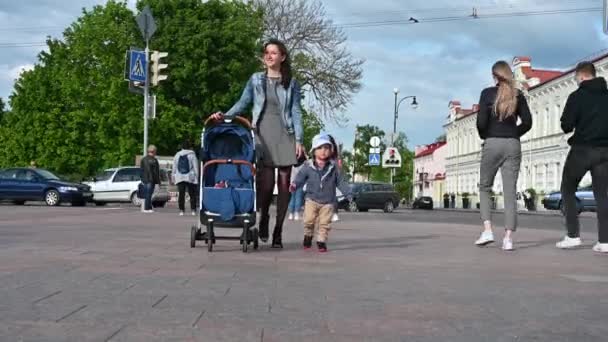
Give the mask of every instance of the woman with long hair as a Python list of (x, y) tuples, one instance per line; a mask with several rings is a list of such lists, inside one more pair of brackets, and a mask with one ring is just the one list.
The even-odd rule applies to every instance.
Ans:
[(298, 163), (296, 159), (306, 154), (303, 144), (303, 134), (301, 108), (301, 92), (299, 84), (292, 76), (292, 71), (288, 52), (286, 46), (280, 41), (272, 39), (266, 43), (263, 48), (265, 71), (254, 73), (250, 78), (239, 101), (225, 114), (216, 113), (211, 116), (217, 120), (242, 115), (249, 106), (253, 105), (252, 116), (257, 138), (256, 144), (257, 164), (258, 170), (257, 177), (258, 203), (260, 210), (260, 218), (259, 227), (261, 240), (267, 242), (269, 233), (269, 208), (272, 200), (275, 183), (275, 169), (278, 169), (278, 182), (277, 211), (272, 243), (272, 248), (282, 248), (282, 229), (290, 199), (289, 185), (292, 166)]
[[(496, 174), (500, 168), (502, 178), (505, 210), (505, 235), (503, 241), (502, 249), (508, 251), (513, 250), (513, 244), (512, 233), (517, 229), (517, 203), (516, 190), (521, 161), (521, 149), (520, 138), (532, 128), (532, 119), (527, 102), (522, 92), (517, 89), (511, 68), (505, 61), (498, 61), (492, 68), (492, 74), (496, 86), (484, 89), (481, 94), (479, 104), (479, 112), (477, 116), (477, 127), (480, 138), (484, 140), (480, 168), (480, 207), (484, 230), (476, 242), (477, 246), (484, 246), (494, 242), (490, 202), (492, 190)], [(518, 125), (518, 118), (522, 121)]]

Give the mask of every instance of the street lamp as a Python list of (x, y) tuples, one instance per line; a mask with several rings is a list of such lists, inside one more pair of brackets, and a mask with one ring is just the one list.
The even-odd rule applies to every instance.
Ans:
[[(416, 96), (406, 96), (398, 100), (399, 89), (395, 87), (393, 91), (395, 96), (394, 116), (393, 133), (391, 137), (391, 147), (394, 147), (395, 140), (396, 134), (396, 126), (398, 115), (400, 105), (407, 99), (412, 99), (411, 106), (414, 110), (418, 108), (418, 104)], [(395, 170), (393, 167), (391, 170), (391, 184), (393, 184)]]

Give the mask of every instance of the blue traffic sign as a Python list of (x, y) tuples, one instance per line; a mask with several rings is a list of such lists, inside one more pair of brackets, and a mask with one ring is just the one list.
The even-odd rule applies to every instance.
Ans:
[(136, 82), (145, 82), (147, 77), (147, 61), (146, 56), (144, 51), (139, 51), (131, 50), (129, 58), (129, 80)]
[(369, 166), (379, 166), (381, 162), (380, 154), (378, 153), (372, 153), (374, 154), (369, 154)]

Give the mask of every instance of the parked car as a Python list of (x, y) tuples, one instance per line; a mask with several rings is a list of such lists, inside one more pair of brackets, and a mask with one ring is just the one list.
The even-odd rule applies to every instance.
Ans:
[(43, 201), (49, 206), (56, 206), (65, 202), (70, 203), (75, 206), (84, 206), (87, 202), (91, 201), (93, 196), (90, 187), (86, 185), (71, 182), (61, 179), (52, 173), (43, 169), (21, 168), (9, 168), (11, 169), (0, 170), (0, 200), (9, 200), (18, 205), (22, 205), (27, 201)]
[(349, 204), (347, 209), (352, 212), (363, 211), (367, 211), (370, 209), (381, 209), (388, 213), (393, 212), (399, 205), (399, 195), (391, 184), (371, 182), (366, 182), (364, 183), (353, 183), (351, 184), (353, 199)]
[(415, 199), (412, 205), (413, 210), (414, 209), (421, 209), (432, 210), (434, 207), (433, 201), (432, 197), (427, 196), (423, 196)]
[[(140, 167), (133, 166), (127, 167), (112, 168), (105, 170), (95, 177), (92, 182), (84, 182), (89, 185), (93, 194), (93, 202), (97, 205), (101, 206), (113, 202), (130, 202), (137, 206), (141, 205), (141, 199), (137, 197), (137, 192), (142, 176), (142, 172)], [(168, 190), (169, 179), (167, 170), (161, 168), (161, 186), (156, 186), (152, 199), (154, 207), (164, 207), (170, 198)]]
[[(577, 189), (579, 190), (575, 193), (577, 201), (577, 208), (579, 213), (585, 211), (596, 211), (596, 202), (594, 196), (593, 191), (591, 186), (587, 186)], [(559, 210), (564, 213), (563, 203), (561, 193), (562, 192), (556, 191), (548, 194), (542, 199), (542, 203), (546, 210)]]

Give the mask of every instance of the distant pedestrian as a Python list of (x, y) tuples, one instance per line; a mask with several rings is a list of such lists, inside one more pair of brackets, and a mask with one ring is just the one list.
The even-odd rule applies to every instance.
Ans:
[(140, 165), (142, 172), (142, 182), (144, 186), (144, 213), (152, 213), (152, 198), (154, 191), (156, 185), (160, 185), (160, 168), (158, 160), (156, 158), (157, 148), (153, 145), (149, 145), (147, 149), (147, 155), (141, 160)]
[(597, 77), (595, 66), (589, 62), (582, 62), (576, 67), (575, 78), (580, 87), (568, 97), (561, 119), (561, 127), (565, 134), (575, 132), (568, 141), (571, 147), (564, 166), (561, 187), (562, 200), (566, 218), (567, 234), (556, 246), (561, 249), (574, 248), (581, 245), (580, 230), (577, 201), (575, 194), (580, 181), (587, 172), (591, 172), (593, 192), (597, 206), (596, 210), (598, 222), (598, 242), (592, 249), (597, 252), (608, 253), (608, 92), (606, 80), (601, 77)]
[(313, 158), (305, 162), (303, 167), (290, 187), (292, 192), (299, 187), (306, 185), (304, 219), (304, 235), (303, 246), (306, 250), (311, 248), (315, 227), (318, 221), (318, 231), (317, 244), (319, 252), (327, 252), (327, 245), (328, 235), (331, 228), (331, 221), (336, 200), (336, 188), (339, 188), (345, 196), (351, 197), (350, 188), (344, 182), (335, 162), (331, 157), (333, 148), (330, 140), (327, 135), (318, 135), (313, 138), (312, 147), (312, 152)]
[(197, 187), (199, 176), (199, 169), (198, 160), (195, 153), (192, 149), (191, 143), (187, 138), (182, 144), (182, 148), (175, 156), (173, 162), (173, 167), (172, 171), (174, 182), (178, 188), (178, 199), (179, 215), (184, 217), (185, 207), (185, 194), (188, 192), (190, 199), (191, 216), (196, 216), (197, 200)]
[[(300, 219), (301, 212), (303, 208), (304, 198), (304, 187), (297, 187), (292, 195), (290, 199), (288, 213), (288, 219), (291, 220), (299, 221)], [(302, 157), (298, 159), (298, 165), (293, 166), (291, 175), (290, 179), (295, 180), (298, 174), (303, 167), (304, 163), (307, 159), (305, 155), (302, 155)]]
[[(528, 105), (523, 93), (517, 89), (511, 68), (505, 61), (498, 61), (492, 68), (492, 73), (496, 86), (485, 89), (481, 93), (477, 118), (477, 127), (480, 138), (484, 139), (480, 169), (480, 209), (484, 227), (484, 231), (475, 243), (480, 247), (494, 242), (491, 209), (491, 194), (496, 174), (500, 168), (503, 184), (505, 211), (505, 235), (503, 240), (502, 249), (508, 251), (513, 250), (513, 244), (512, 233), (517, 229), (517, 206), (516, 187), (521, 161), (521, 149), (520, 138), (532, 128), (532, 119)], [(517, 123), (520, 118), (521, 124)]]
[[(334, 137), (333, 136), (328, 134), (329, 135), (327, 135), (332, 145), (333, 150), (331, 158), (335, 163), (337, 167), (338, 172), (342, 173), (342, 163), (341, 163), (339, 147)], [(336, 201), (334, 205), (334, 212), (332, 216), (332, 222), (336, 222), (339, 221), (338, 210), (339, 212), (339, 206), (337, 198), (336, 197)]]

